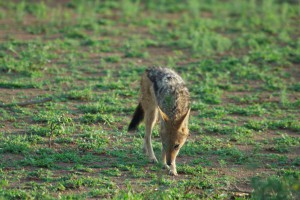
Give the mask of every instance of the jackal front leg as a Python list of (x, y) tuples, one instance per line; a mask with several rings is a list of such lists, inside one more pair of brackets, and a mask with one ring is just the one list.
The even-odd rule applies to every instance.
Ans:
[(166, 169), (170, 169), (166, 162), (166, 150), (165, 152), (164, 148), (162, 148), (162, 156), (163, 168)]
[(146, 133), (144, 139), (144, 150), (149, 157), (150, 161), (151, 162), (156, 163), (158, 162), (155, 156), (152, 145), (151, 137), (153, 128), (155, 124), (157, 116), (157, 110), (152, 110), (145, 113), (146, 130)]
[(170, 165), (171, 166), (167, 165), (166, 158), (166, 152), (163, 148), (162, 150), (162, 156), (163, 168), (168, 170), (170, 175), (177, 176), (178, 174), (176, 168), (176, 164), (175, 162)]
[(170, 175), (177, 176), (178, 174), (176, 169), (176, 165), (175, 162), (171, 164), (170, 167), (169, 173)]

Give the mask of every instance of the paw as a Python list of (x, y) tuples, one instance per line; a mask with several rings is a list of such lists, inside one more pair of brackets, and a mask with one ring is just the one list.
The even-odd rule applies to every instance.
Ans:
[(143, 153), (147, 155), (148, 155), (148, 151), (146, 147), (144, 145), (143, 149)]
[(175, 171), (171, 170), (169, 170), (169, 175), (176, 176), (178, 176), (178, 174), (176, 170)]
[(163, 167), (163, 169), (167, 169), (170, 170), (170, 167), (166, 164), (164, 164)]
[(150, 158), (150, 162), (153, 163), (158, 163), (158, 160), (154, 157), (155, 158)]
[(172, 164), (174, 165), (170, 165), (169, 175), (176, 176), (178, 175), (176, 168), (176, 165)]

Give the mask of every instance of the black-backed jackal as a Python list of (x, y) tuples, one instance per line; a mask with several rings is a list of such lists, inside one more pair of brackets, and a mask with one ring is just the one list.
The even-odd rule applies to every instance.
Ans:
[(145, 118), (146, 132), (144, 139), (144, 150), (149, 157), (151, 162), (157, 162), (152, 146), (151, 139), (152, 130), (156, 122), (157, 117), (160, 116), (160, 135), (162, 142), (162, 160), (164, 165), (168, 168), (171, 175), (177, 175), (176, 165), (175, 160), (180, 149), (184, 144), (188, 135), (189, 135), (188, 123), (190, 111), (190, 97), (189, 92), (182, 78), (177, 73), (172, 70), (167, 68), (158, 67), (156, 68), (148, 68), (142, 76), (141, 85), (141, 90), (139, 103), (136, 109), (131, 122), (128, 128), (128, 131), (135, 130), (141, 121)]

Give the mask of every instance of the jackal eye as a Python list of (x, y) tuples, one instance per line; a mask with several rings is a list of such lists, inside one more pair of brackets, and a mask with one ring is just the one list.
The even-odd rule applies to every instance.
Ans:
[(174, 147), (175, 150), (178, 150), (179, 146), (179, 144), (176, 144)]

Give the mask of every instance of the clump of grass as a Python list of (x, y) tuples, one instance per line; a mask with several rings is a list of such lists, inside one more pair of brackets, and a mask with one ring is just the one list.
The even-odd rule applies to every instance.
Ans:
[(247, 104), (251, 104), (258, 103), (259, 99), (259, 98), (258, 94), (245, 94), (247, 95), (239, 96), (234, 95), (230, 96), (230, 100), (231, 99), (238, 103)]
[(247, 161), (248, 158), (246, 154), (235, 147), (226, 147), (228, 148), (223, 148), (216, 151), (216, 155), (217, 154), (227, 159), (236, 163), (240, 164), (246, 161)]
[(39, 170), (35, 170), (28, 173), (28, 178), (32, 178), (32, 179), (36, 178), (41, 180), (44, 181), (50, 181), (53, 175), (53, 172), (49, 170), (45, 169), (37, 169)]
[(16, 136), (13, 135), (11, 136), (2, 137), (0, 140), (0, 152), (5, 153), (24, 154), (30, 152), (31, 148), (31, 143), (27, 140), (27, 136), (16, 135)]
[(106, 114), (102, 114), (98, 113), (99, 114), (94, 114), (86, 113), (88, 114), (84, 114), (81, 118), (81, 121), (84, 123), (90, 124), (93, 123), (102, 123), (110, 125), (115, 121), (113, 116), (111, 115)]
[(111, 169), (103, 170), (102, 173), (109, 176), (117, 176), (118, 177), (122, 175), (122, 174), (118, 168), (115, 168)]
[(28, 127), (27, 133), (29, 134), (42, 136), (43, 137), (47, 135), (49, 130), (47, 127), (45, 127), (38, 125), (32, 125)]
[(192, 88), (197, 96), (206, 103), (211, 104), (220, 104), (222, 101), (221, 94), (222, 96), (223, 91), (221, 90), (216, 86), (212, 83), (208, 81), (211, 79), (208, 79), (205, 84), (200, 84), (200, 85), (194, 88)]
[(283, 119), (281, 120), (275, 120), (269, 121), (269, 128), (274, 130), (279, 129), (287, 129), (295, 131), (299, 131), (300, 129), (300, 124), (298, 120), (290, 119)]
[(261, 116), (266, 113), (266, 109), (264, 108), (259, 104), (256, 104), (248, 106), (245, 107), (231, 106), (229, 110), (230, 113), (232, 114), (236, 114), (248, 116)]
[(124, 49), (125, 57), (132, 58), (136, 57), (137, 58), (145, 58), (149, 57), (149, 53), (145, 51), (143, 51), (140, 47), (130, 44), (126, 44)]
[(192, 52), (195, 55), (210, 55), (216, 52), (223, 52), (227, 50), (231, 47), (231, 41), (227, 38), (215, 33), (206, 31), (200, 31), (194, 30), (191, 34), (191, 40), (190, 40)]
[(88, 101), (93, 99), (93, 94), (92, 89), (88, 88), (86, 88), (81, 90), (75, 89), (77, 90), (71, 90), (66, 93), (66, 97), (71, 100), (77, 100)]
[(138, 38), (132, 37), (134, 38), (131, 38), (126, 41), (125, 42), (123, 46), (123, 50), (125, 57), (130, 58), (145, 58), (149, 57), (149, 53), (146, 51), (145, 50), (146, 45), (145, 41), (144, 41), (139, 38)]
[(104, 58), (104, 59), (106, 62), (117, 63), (121, 61), (121, 57), (116, 55), (113, 55), (109, 56)]
[(64, 177), (62, 178), (64, 179), (63, 184), (66, 189), (70, 189), (79, 188), (83, 187), (83, 186), (95, 188), (97, 187), (101, 187), (105, 186), (111, 188), (116, 186), (110, 181), (105, 179), (106, 178), (94, 177), (89, 177), (91, 176), (83, 177), (79, 177), (75, 174), (71, 174)]
[(4, 81), (4, 80), (0, 82), (0, 88), (15, 89), (20, 88), (18, 89), (33, 88), (39, 88), (40, 86), (40, 84), (32, 83), (27, 83), (24, 81)]
[(291, 147), (295, 146), (300, 144), (300, 139), (297, 137), (292, 137), (287, 135), (283, 135), (279, 138), (275, 138), (273, 139), (274, 143), (274, 150), (275, 150), (281, 153), (288, 152), (291, 150)]
[(80, 104), (79, 109), (85, 113), (89, 113), (93, 114), (100, 113), (104, 113), (109, 111), (107, 103), (100, 101), (99, 102), (87, 104), (85, 105), (81, 105)]
[(299, 179), (290, 176), (280, 177), (275, 176), (271, 176), (266, 179), (261, 179), (263, 178), (256, 177), (252, 179), (252, 184), (254, 187), (253, 197), (257, 199), (286, 199), (290, 200), (299, 198), (299, 193), (296, 189), (300, 187), (299, 183)]
[[(18, 43), (14, 44), (15, 43), (8, 43), (5, 48), (6, 52), (12, 52), (10, 53), (6, 53), (0, 61), (0, 71), (8, 73), (19, 73), (27, 75), (33, 74), (37, 72), (45, 71), (48, 65), (52, 59), (56, 57), (49, 51), (51, 47), (47, 45), (42, 44), (39, 42), (32, 42), (30, 43), (26, 43), (23, 48), (20, 48)], [(10, 54), (13, 53), (14, 55)]]
[(121, 7), (122, 13), (125, 18), (131, 18), (138, 15), (138, 14), (140, 10), (140, 2), (139, 0), (135, 1), (129, 0), (122, 0), (121, 3)]
[(199, 116), (199, 117), (208, 118), (220, 119), (225, 117), (228, 113), (223, 107), (215, 107), (212, 109), (206, 109), (202, 111), (201, 112)]
[(263, 131), (267, 129), (268, 129), (268, 122), (265, 120), (248, 120), (250, 121), (246, 122), (244, 126), (250, 129), (252, 129), (256, 131)]
[(88, 130), (89, 131), (85, 131), (81, 136), (81, 138), (77, 139), (76, 142), (78, 146), (81, 150), (94, 150), (98, 152), (102, 152), (106, 148), (109, 141), (106, 137), (106, 133), (104, 131), (100, 131)]
[(294, 166), (300, 166), (300, 156), (299, 156), (295, 158), (292, 163)]
[(292, 84), (289, 89), (293, 90), (294, 91), (300, 92), (300, 82), (298, 82), (293, 84)]

